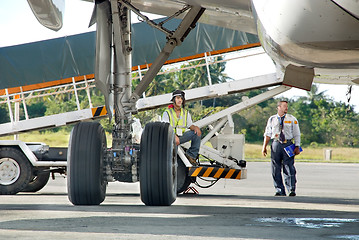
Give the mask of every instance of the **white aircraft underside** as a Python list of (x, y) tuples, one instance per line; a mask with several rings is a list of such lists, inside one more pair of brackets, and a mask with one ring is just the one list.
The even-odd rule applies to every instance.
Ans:
[(143, 1), (139, 0), (133, 0), (132, 3), (142, 10), (147, 12), (165, 15), (181, 8), (184, 4), (199, 5), (207, 9), (199, 21), (205, 23), (257, 34), (265, 50), (275, 62), (280, 70), (284, 71), (288, 64), (310, 68), (315, 68), (316, 82), (329, 83), (352, 84), (359, 76), (359, 6), (357, 1), (353, 0), (342, 1), (312, 0), (289, 1), (285, 0), (224, 0), (220, 1), (190, 0), (186, 1), (154, 0)]
[[(278, 0), (158, 0), (132, 0), (131, 3), (142, 12), (152, 13), (166, 16), (170, 16), (187, 5), (200, 6), (206, 9), (199, 21), (204, 23), (251, 33), (257, 34), (263, 47), (276, 64), (279, 72), (285, 72), (286, 67), (290, 64), (300, 67), (314, 68), (315, 80), (322, 83), (330, 83), (349, 84), (358, 83), (359, 73), (359, 6), (357, 0), (344, 0), (340, 1), (328, 0), (302, 0), (298, 1)], [(55, 5), (63, 6), (60, 0), (56, 0)], [(36, 5), (36, 1), (28, 0), (30, 4)], [(43, 20), (45, 18), (41, 12)]]

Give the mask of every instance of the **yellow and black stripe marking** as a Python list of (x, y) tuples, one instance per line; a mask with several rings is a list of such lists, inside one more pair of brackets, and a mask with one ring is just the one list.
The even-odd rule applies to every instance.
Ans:
[(107, 111), (105, 106), (100, 106), (102, 107), (96, 107), (91, 109), (92, 111), (93, 118), (94, 117), (106, 116), (107, 115)]
[(221, 168), (217, 167), (197, 166), (195, 167), (190, 167), (189, 170), (189, 176), (194, 177), (198, 177), (200, 176), (205, 177), (220, 178), (237, 179), (241, 179), (241, 169)]

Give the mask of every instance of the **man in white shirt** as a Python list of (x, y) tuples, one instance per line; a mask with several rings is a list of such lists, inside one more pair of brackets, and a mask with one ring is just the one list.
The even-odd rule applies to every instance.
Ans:
[(286, 196), (286, 195), (281, 172), (283, 168), (283, 173), (286, 187), (289, 193), (289, 196), (296, 196), (296, 170), (294, 164), (294, 156), (290, 157), (287, 154), (284, 149), (294, 143), (295, 147), (293, 153), (297, 156), (300, 152), (300, 146), (301, 142), (300, 135), (300, 131), (298, 121), (294, 116), (287, 114), (288, 110), (288, 101), (279, 101), (277, 105), (277, 114), (270, 117), (268, 120), (264, 135), (264, 141), (262, 151), (263, 156), (267, 156), (267, 146), (270, 140), (273, 139), (271, 146), (271, 157), (272, 175), (276, 192), (275, 196)]

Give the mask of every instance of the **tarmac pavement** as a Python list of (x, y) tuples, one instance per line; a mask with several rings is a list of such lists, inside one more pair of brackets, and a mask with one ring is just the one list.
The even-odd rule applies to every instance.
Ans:
[(67, 197), (66, 179), (58, 175), (55, 180), (50, 180), (47, 186), (37, 193), (22, 193), (10, 196), (0, 195), (0, 239), (352, 239), (359, 239), (359, 164), (297, 163), (297, 197), (274, 197), (274, 188), (272, 182), (269, 162), (248, 162), (248, 178), (244, 180), (221, 180), (212, 187), (208, 188), (195, 187), (200, 194), (180, 194), (173, 205), (168, 207), (147, 207), (140, 200), (139, 183), (109, 183), (106, 200), (99, 206), (72, 206)]

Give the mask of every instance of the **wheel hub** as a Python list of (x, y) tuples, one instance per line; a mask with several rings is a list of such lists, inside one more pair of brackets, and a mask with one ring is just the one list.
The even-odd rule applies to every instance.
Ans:
[(3, 185), (10, 185), (17, 181), (20, 175), (20, 167), (18, 163), (13, 159), (9, 158), (3, 158), (1, 159), (0, 160), (0, 184)]

